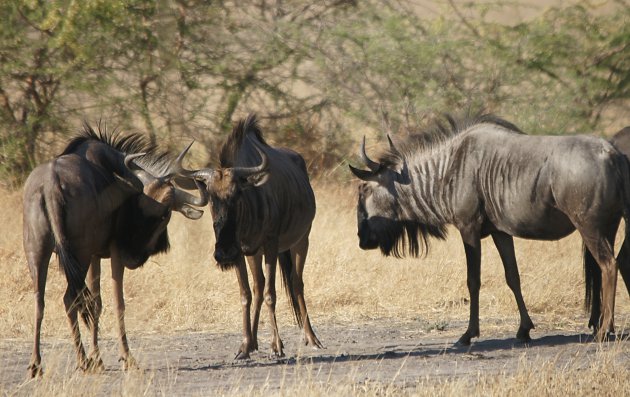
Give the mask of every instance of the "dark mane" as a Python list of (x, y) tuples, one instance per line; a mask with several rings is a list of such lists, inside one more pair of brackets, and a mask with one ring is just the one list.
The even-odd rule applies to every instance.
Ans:
[(493, 124), (519, 134), (523, 133), (519, 128), (510, 122), (492, 114), (480, 112), (472, 115), (468, 114), (461, 116), (454, 116), (450, 114), (443, 114), (441, 118), (436, 119), (426, 128), (419, 132), (413, 133), (396, 146), (400, 153), (385, 151), (377, 161), (389, 167), (394, 167), (400, 164), (401, 156), (406, 157), (419, 151), (427, 150), (467, 130), (476, 125), (487, 123)]
[(61, 154), (63, 155), (75, 152), (82, 145), (94, 141), (102, 143), (117, 151), (125, 154), (146, 153), (146, 155), (134, 160), (134, 161), (150, 171), (156, 177), (163, 176), (168, 172), (172, 161), (168, 152), (161, 151), (154, 145), (148, 142), (145, 136), (136, 133), (130, 134), (123, 134), (118, 130), (108, 131), (107, 126), (98, 122), (96, 130), (85, 121), (82, 130), (69, 143)]
[(418, 222), (404, 221), (397, 221), (391, 220), (379, 230), (379, 247), (384, 256), (389, 256), (391, 255), (397, 258), (401, 258), (408, 254), (413, 257), (427, 254), (429, 250), (429, 237), (434, 237), (443, 240), (447, 237), (447, 230), (445, 225), (436, 226), (423, 224)]
[(234, 166), (240, 148), (246, 136), (253, 134), (258, 141), (264, 145), (268, 145), (264, 139), (255, 114), (250, 114), (244, 119), (240, 119), (237, 124), (233, 128), (232, 132), (228, 137), (222, 146), (220, 153), (220, 166), (225, 168)]

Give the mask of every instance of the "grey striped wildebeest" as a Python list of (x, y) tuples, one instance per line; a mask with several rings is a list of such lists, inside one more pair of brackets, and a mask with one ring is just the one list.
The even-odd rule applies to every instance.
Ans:
[[(181, 161), (188, 147), (174, 161), (165, 153), (159, 152), (139, 135), (122, 135), (99, 130), (95, 131), (86, 124), (82, 133), (70, 142), (61, 155), (33, 169), (24, 186), (23, 243), (35, 293), (35, 326), (34, 345), (29, 368), (32, 377), (41, 373), (40, 334), (44, 310), (44, 297), (49, 261), (53, 251), (57, 253), (60, 265), (68, 282), (64, 302), (72, 334), (79, 367), (84, 370), (95, 370), (103, 367), (97, 342), (99, 317), (102, 307), (100, 292), (101, 258), (111, 258), (114, 299), (119, 328), (121, 362), (125, 368), (137, 365), (129, 352), (124, 323), (123, 274), (125, 268), (132, 269), (142, 266), (151, 255), (167, 251), (169, 247), (167, 228), (173, 209), (192, 219), (198, 219), (204, 213), (190, 205), (201, 207), (207, 204), (205, 189), (195, 181), (202, 197), (196, 197), (174, 186), (170, 181), (181, 172)], [(86, 357), (79, 330), (78, 313), (90, 329), (92, 336), (91, 354)]]
[[(279, 336), (275, 313), (276, 298), (275, 283), (276, 262), (279, 261), (285, 287), (288, 293), (297, 322), (303, 327), (306, 344), (318, 348), (322, 347), (311, 326), (305, 302), (303, 288), (303, 271), (309, 244), (309, 235), (316, 208), (314, 194), (310, 184), (304, 160), (298, 153), (288, 149), (269, 146), (265, 141), (254, 115), (249, 115), (246, 119), (240, 120), (222, 146), (220, 153), (220, 167), (216, 169), (203, 169), (191, 174), (207, 186), (216, 240), (214, 258), (223, 270), (235, 268), (240, 288), (243, 320), (243, 341), (236, 355), (237, 360), (248, 358), (251, 352), (258, 349), (257, 330), (263, 298), (268, 309), (272, 334), (271, 346), (273, 354), (283, 356), (283, 345)], [(253, 314), (250, 310), (252, 298), (244, 256), (246, 256), (253, 281)], [(262, 266), (264, 255), (266, 278)]]
[(587, 136), (530, 136), (522, 133), (511, 123), (490, 115), (480, 115), (457, 121), (447, 116), (448, 126), (443, 123), (431, 131), (409, 137), (396, 148), (390, 140), (390, 148), (375, 162), (365, 154), (365, 139), (360, 154), (368, 170), (350, 168), (362, 182), (359, 187), (358, 212), (359, 244), (362, 249), (380, 248), (383, 254), (398, 256), (408, 253), (414, 256), (426, 248), (429, 235), (444, 239), (447, 225), (455, 225), (463, 240), (467, 263), (467, 283), (470, 295), (470, 315), (468, 328), (457, 343), (469, 346), (471, 338), (479, 336), (479, 307), (481, 239), (491, 235), (504, 265), (506, 279), (516, 298), (520, 315), (520, 324), (517, 334), (518, 340), (529, 341), (529, 331), (534, 327), (523, 300), (512, 237), (542, 240), (561, 239), (577, 229), (583, 239), (589, 255), (593, 256), (602, 272), (602, 317), (596, 330), (598, 340), (604, 339), (608, 331), (613, 331), (617, 265), (613, 252), (614, 235), (622, 217), (627, 220), (630, 208), (629, 175), (628, 164), (621, 153), (605, 140)]

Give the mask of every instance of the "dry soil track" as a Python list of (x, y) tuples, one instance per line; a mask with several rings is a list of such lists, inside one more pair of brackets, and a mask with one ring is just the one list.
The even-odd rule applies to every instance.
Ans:
[[(26, 381), (25, 377), (31, 345), (25, 340), (0, 340), (0, 391), (10, 395), (29, 395), (44, 383), (78, 378), (97, 395), (141, 394), (194, 395), (241, 394), (262, 389), (277, 391), (303, 384), (360, 384), (374, 382), (410, 387), (428, 379), (437, 381), (454, 378), (475, 380), (480, 375), (504, 374), (508, 376), (523, 367), (535, 368), (538, 364), (551, 362), (556, 366), (587, 367), (601, 349), (614, 348), (612, 344), (594, 344), (590, 335), (566, 330), (549, 330), (533, 332), (535, 339), (530, 345), (519, 344), (511, 334), (486, 335), (469, 348), (455, 347), (453, 343), (465, 328), (465, 324), (450, 324), (448, 330), (427, 330), (427, 324), (418, 322), (398, 323), (382, 319), (353, 326), (321, 326), (316, 330), (327, 349), (314, 350), (302, 346), (300, 335), (296, 328), (282, 330), (286, 357), (281, 359), (270, 358), (267, 354), (269, 335), (266, 330), (259, 336), (263, 352), (254, 353), (251, 360), (236, 361), (232, 359), (240, 340), (239, 334), (190, 333), (164, 336), (160, 335), (131, 336), (131, 347), (143, 369), (126, 374), (122, 372), (116, 360), (116, 340), (105, 339), (101, 346), (106, 369), (103, 373), (91, 375), (80, 374), (73, 370), (74, 359), (69, 340), (43, 341), (44, 366), (46, 371), (43, 381)], [(621, 360), (630, 360), (630, 342), (618, 341), (614, 346), (622, 352), (615, 357)]]

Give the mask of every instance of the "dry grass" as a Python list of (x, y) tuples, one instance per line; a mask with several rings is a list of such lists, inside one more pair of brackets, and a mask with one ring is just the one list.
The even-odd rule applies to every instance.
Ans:
[[(365, 252), (357, 248), (354, 187), (316, 184), (318, 211), (311, 237), (311, 248), (305, 271), (305, 289), (312, 320), (315, 326), (364, 322), (377, 318), (404, 320), (420, 319), (430, 324), (464, 323), (468, 317), (468, 296), (463, 248), (454, 230), (446, 242), (434, 242), (427, 258), (399, 260), (384, 258), (377, 252)], [(211, 259), (213, 236), (209, 215), (194, 223), (176, 214), (170, 225), (171, 253), (153, 259), (140, 270), (128, 271), (125, 276), (127, 330), (132, 342), (135, 336), (151, 333), (169, 334), (188, 331), (239, 332), (241, 318), (236, 275), (219, 271)], [(483, 395), (560, 394), (583, 395), (599, 392), (610, 394), (627, 389), (630, 384), (628, 369), (619, 362), (624, 353), (617, 349), (609, 349), (593, 358), (588, 366), (569, 365), (559, 368), (552, 362), (522, 362), (516, 372), (497, 375), (480, 374), (475, 382), (453, 379), (420, 379), (417, 384), (407, 385), (370, 383), (358, 384), (350, 382), (321, 385), (310, 380), (307, 365), (282, 387), (280, 395), (299, 390), (304, 395), (354, 394), (359, 395), (432, 395), (468, 394)], [(580, 237), (574, 235), (559, 242), (516, 241), (524, 296), (537, 330), (586, 329), (587, 317), (582, 310), (583, 286)], [(33, 304), (30, 279), (21, 246), (21, 194), (2, 191), (0, 199), (10, 210), (0, 214), (0, 334), (2, 338), (29, 341), (32, 336)], [(481, 300), (480, 304), (482, 336), (489, 337), (495, 333), (516, 331), (518, 318), (515, 301), (504, 280), (503, 270), (496, 250), (488, 240), (483, 245)], [(46, 355), (47, 375), (36, 387), (35, 394), (73, 395), (73, 390), (102, 390), (104, 378), (79, 376), (66, 368), (54, 368), (54, 358)], [(49, 271), (43, 337), (70, 341), (62, 301), (65, 281), (53, 261)], [(108, 262), (104, 260), (102, 336), (116, 338)], [(115, 394), (136, 395), (154, 381), (149, 373), (117, 377)], [(617, 296), (617, 327), (627, 329), (630, 310), (628, 294), (621, 281)], [(294, 324), (285, 298), (279, 294), (278, 316), (280, 328)], [(271, 390), (264, 389), (240, 390), (233, 394), (268, 395)], [(165, 380), (162, 393), (170, 395), (170, 384)]]

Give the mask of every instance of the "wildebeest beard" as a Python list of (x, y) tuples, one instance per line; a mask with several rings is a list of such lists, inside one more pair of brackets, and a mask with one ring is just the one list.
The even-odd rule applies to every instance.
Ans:
[[(413, 257), (427, 254), (429, 249), (429, 237), (435, 237), (443, 240), (446, 238), (447, 232), (445, 225), (434, 226), (411, 221), (403, 221), (381, 218), (378, 221), (378, 229), (373, 231), (377, 236), (380, 250), (386, 257), (391, 255), (397, 258), (402, 258), (407, 254)], [(373, 216), (371, 223), (375, 220)]]
[(148, 259), (152, 255), (166, 252), (170, 249), (170, 245), (166, 228), (161, 232), (156, 242), (155, 247), (149, 249), (148, 245), (156, 230), (163, 221), (162, 219), (143, 216), (133, 198), (120, 208), (117, 219), (116, 230), (116, 237), (121, 259), (125, 267), (129, 269), (135, 269), (143, 265)]

